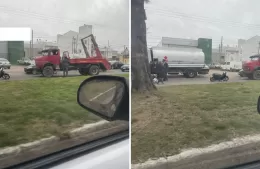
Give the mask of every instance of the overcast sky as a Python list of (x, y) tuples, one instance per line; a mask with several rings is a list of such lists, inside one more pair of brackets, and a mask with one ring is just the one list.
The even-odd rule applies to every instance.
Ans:
[(237, 44), (237, 39), (241, 38), (248, 39), (256, 35), (260, 35), (260, 21), (259, 12), (260, 0), (180, 0), (151, 0), (151, 2), (145, 6), (148, 19), (146, 21), (148, 29), (148, 46), (154, 46), (159, 42), (162, 36), (170, 37), (198, 39), (199, 37), (204, 38), (213, 38), (213, 46), (218, 46), (221, 41), (221, 36), (223, 36), (224, 44)]
[(55, 0), (15, 0), (3, 1), (1, 0), (0, 5), (0, 26), (13, 27), (31, 27), (34, 31), (34, 38), (41, 38), (51, 40), (56, 40), (56, 35), (65, 33), (70, 30), (77, 31), (78, 33), (78, 27), (84, 24), (93, 25), (94, 29), (94, 33), (97, 38), (98, 43), (102, 46), (107, 45), (109, 39), (112, 48), (121, 49), (123, 50), (123, 46), (129, 44), (129, 0)]

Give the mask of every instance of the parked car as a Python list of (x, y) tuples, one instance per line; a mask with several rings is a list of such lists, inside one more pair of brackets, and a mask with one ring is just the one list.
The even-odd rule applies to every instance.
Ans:
[(129, 71), (129, 64), (124, 64), (126, 65), (121, 66), (121, 70), (122, 72)]
[(245, 73), (244, 72), (242, 68), (238, 73), (240, 77), (246, 77)]
[(30, 65), (30, 62), (31, 60), (27, 58), (21, 58), (23, 59), (16, 61), (19, 63), (17, 64), (24, 65)]
[(124, 63), (117, 61), (112, 63), (111, 64), (111, 69), (120, 69), (124, 64)]
[(40, 72), (38, 71), (35, 64), (30, 64), (30, 65), (24, 68), (24, 72), (27, 74), (34, 74), (34, 75)]
[(214, 64), (211, 64), (210, 63), (209, 68), (212, 69), (216, 68)]
[(220, 64), (216, 64), (215, 66), (216, 68), (220, 68), (222, 66)]
[(3, 58), (0, 58), (0, 67), (3, 67), (5, 69), (10, 69), (11, 68), (11, 64), (10, 63), (7, 59)]

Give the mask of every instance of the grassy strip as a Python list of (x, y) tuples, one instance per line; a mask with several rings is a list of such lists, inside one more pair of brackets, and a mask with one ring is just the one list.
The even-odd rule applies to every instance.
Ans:
[[(59, 78), (42, 78), (30, 80), (16, 81), (8, 81), (0, 83), (0, 92), (2, 96), (0, 110), (0, 147), (11, 146), (23, 143), (34, 141), (34, 140), (55, 135), (60, 135), (65, 132), (77, 127), (82, 126), (82, 124), (92, 123), (100, 120), (99, 118), (83, 109), (77, 104), (76, 97), (76, 93), (80, 84), (87, 77), (81, 76), (77, 77)], [(122, 74), (118, 76), (128, 77), (128, 74)]]
[(209, 85), (197, 85), (171, 86), (157, 89), (159, 90), (152, 94), (146, 95), (135, 93), (132, 94), (132, 163), (138, 163), (143, 162), (151, 158), (155, 158), (168, 156), (180, 153), (181, 150), (188, 148), (194, 148), (201, 147), (227, 140), (244, 135), (259, 133), (260, 122), (260, 117), (256, 111), (256, 104), (258, 96), (260, 92), (260, 86), (258, 81), (243, 83), (228, 83)]

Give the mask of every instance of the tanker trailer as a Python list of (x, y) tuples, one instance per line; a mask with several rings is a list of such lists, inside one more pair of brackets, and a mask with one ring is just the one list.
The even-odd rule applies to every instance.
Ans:
[(149, 61), (155, 62), (157, 61), (161, 61), (165, 58), (168, 62), (169, 67), (168, 72), (168, 74), (182, 74), (186, 77), (189, 78), (193, 78), (197, 76), (199, 74), (208, 74), (209, 72), (209, 68), (205, 63), (205, 56), (202, 50), (202, 49), (197, 48), (193, 47), (167, 47), (169, 48), (163, 47), (152, 47), (154, 48), (150, 48), (150, 51), (148, 55)]

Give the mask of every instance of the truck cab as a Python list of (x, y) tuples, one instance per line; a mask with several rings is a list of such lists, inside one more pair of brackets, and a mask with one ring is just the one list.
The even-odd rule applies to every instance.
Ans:
[(47, 49), (40, 52), (42, 56), (35, 57), (35, 64), (37, 68), (37, 69), (41, 70), (45, 67), (43, 66), (50, 65), (55, 67), (60, 66), (61, 61), (60, 50), (58, 49)]
[(251, 59), (247, 61), (243, 61), (242, 68), (245, 74), (249, 79), (260, 80), (260, 55), (258, 54), (259, 55), (255, 55), (248, 57)]

